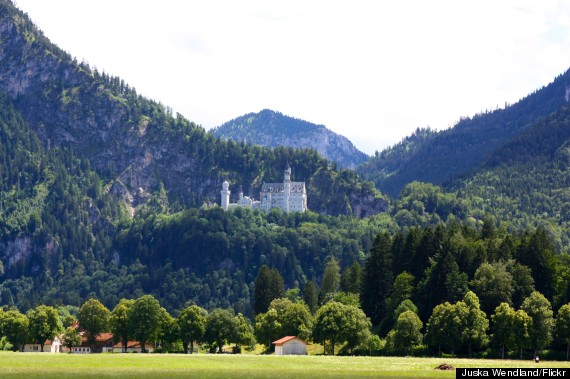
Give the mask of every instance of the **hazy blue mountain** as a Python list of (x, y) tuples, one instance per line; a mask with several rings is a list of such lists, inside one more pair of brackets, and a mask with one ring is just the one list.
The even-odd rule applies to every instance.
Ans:
[(283, 146), (297, 148), (310, 148), (315, 150), (325, 158), (337, 163), (339, 167), (354, 169), (358, 165), (366, 161), (369, 157), (354, 146), (347, 138), (328, 129), (322, 125), (318, 125), (302, 120), (287, 116), (271, 110), (265, 109), (258, 113), (250, 113), (227, 122), (220, 126), (211, 130), (214, 135), (224, 139), (231, 139), (235, 141), (269, 147)]

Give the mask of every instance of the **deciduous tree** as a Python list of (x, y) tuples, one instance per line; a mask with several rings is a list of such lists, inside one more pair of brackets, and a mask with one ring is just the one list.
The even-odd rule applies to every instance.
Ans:
[(505, 355), (505, 349), (509, 347), (509, 345), (512, 340), (513, 327), (512, 326), (515, 315), (515, 310), (507, 303), (504, 302), (495, 308), (495, 313), (491, 317), (494, 333), (491, 340), (501, 349), (501, 358), (504, 359)]
[(551, 342), (554, 323), (553, 313), (550, 302), (540, 292), (536, 291), (524, 300), (521, 307), (532, 320), (532, 324), (529, 331), (531, 347), (534, 349), (534, 354), (536, 355)]
[(568, 304), (564, 304), (558, 311), (556, 318), (556, 334), (560, 340), (566, 344), (566, 359), (569, 360), (570, 346), (570, 303)]
[(151, 340), (157, 338), (161, 322), (161, 308), (159, 302), (151, 295), (144, 295), (136, 299), (134, 302), (129, 313), (129, 324), (130, 322), (133, 337), (141, 344), (142, 352), (146, 354), (146, 343)]
[(233, 313), (228, 310), (218, 308), (211, 311), (207, 316), (204, 339), (210, 344), (213, 352), (217, 347), (218, 353), (222, 353), (224, 344), (232, 340), (237, 333), (237, 329), (235, 319)]
[(472, 346), (481, 347), (486, 345), (488, 341), (487, 331), (489, 326), (489, 322), (485, 313), (480, 308), (479, 300), (477, 296), (474, 292), (470, 291), (464, 297), (463, 302), (467, 307), (467, 313), (465, 321), (465, 326), (463, 330), (463, 340), (467, 342), (469, 355), (471, 357)]
[(1, 331), (3, 335), (7, 337), (8, 341), (12, 344), (13, 351), (17, 351), (22, 349), (28, 337), (29, 327), (29, 321), (27, 316), (16, 310), (10, 310), (4, 313), (1, 325), (2, 325)]
[(524, 358), (523, 357), (523, 349), (527, 347), (531, 344), (531, 329), (533, 325), (533, 320), (524, 310), (520, 309), (515, 312), (512, 323), (512, 341), (513, 345), (520, 353), (520, 359)]
[[(317, 341), (323, 342), (324, 346), (326, 341), (330, 342), (332, 355), (334, 355), (336, 343), (348, 342), (351, 337), (362, 337), (366, 330), (370, 327), (370, 323), (364, 313), (358, 308), (333, 301), (331, 301), (324, 305), (316, 312), (313, 333), (313, 338)], [(363, 341), (351, 340), (350, 345), (354, 346)]]
[(130, 322), (130, 312), (135, 300), (131, 299), (124, 299), (123, 297), (115, 307), (111, 313), (110, 318), (110, 324), (109, 324), (111, 332), (117, 337), (119, 337), (122, 344), (123, 352), (127, 352), (127, 346), (129, 338), (132, 334), (132, 326)]
[(399, 315), (396, 321), (395, 327), (389, 334), (389, 339), (396, 351), (408, 354), (412, 347), (421, 344), (423, 336), (420, 330), (423, 328), (423, 324), (418, 315), (414, 312), (410, 310), (406, 310)]
[(28, 311), (27, 313), (27, 317), (29, 321), (29, 336), (41, 346), (41, 350), (43, 353), (44, 344), (47, 339), (53, 339), (57, 333), (61, 332), (62, 328), (56, 309), (50, 306), (40, 305), (35, 308)]
[(204, 335), (206, 324), (207, 311), (204, 309), (196, 305), (190, 305), (182, 310), (179, 315), (177, 320), (180, 330), (185, 355), (188, 353), (188, 344), (190, 344), (190, 353), (192, 353), (194, 349), (194, 341), (201, 341)]
[(68, 348), (70, 350), (71, 350), (73, 346), (77, 346), (81, 344), (82, 339), (77, 328), (73, 327), (74, 326), (70, 326), (68, 327), (67, 327), (63, 335), (62, 342), (62, 344)]
[(96, 339), (98, 335), (109, 330), (110, 311), (98, 300), (94, 299), (89, 299), (81, 306), (78, 316), (79, 328), (84, 331), (88, 342), (91, 346), (93, 352)]

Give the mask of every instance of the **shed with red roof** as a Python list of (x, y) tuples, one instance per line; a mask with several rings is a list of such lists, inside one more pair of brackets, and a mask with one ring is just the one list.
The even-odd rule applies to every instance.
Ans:
[(273, 342), (272, 342), (275, 346), (275, 355), (307, 355), (307, 348), (306, 350), (307, 343), (303, 340), (295, 336), (287, 336)]

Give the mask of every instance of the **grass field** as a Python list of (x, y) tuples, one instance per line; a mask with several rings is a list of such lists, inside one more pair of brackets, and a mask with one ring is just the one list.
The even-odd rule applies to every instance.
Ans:
[[(458, 359), (391, 357), (340, 357), (318, 356), (293, 356), (283, 357), (271, 355), (258, 356), (250, 355), (206, 355), (103, 354), (81, 355), (60, 354), (56, 355), (36, 353), (0, 353), (0, 377), (53, 378), (93, 378), (97, 377), (176, 378), (184, 377), (199, 378), (386, 378), (455, 378), (455, 371), (447, 371), (433, 370), (438, 365), (445, 362), (457, 367), (538, 367), (531, 361)], [(569, 362), (541, 362), (539, 367), (570, 367)]]

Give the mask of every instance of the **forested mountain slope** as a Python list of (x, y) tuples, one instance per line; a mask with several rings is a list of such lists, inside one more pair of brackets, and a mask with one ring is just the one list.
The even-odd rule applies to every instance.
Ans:
[(551, 231), (558, 245), (567, 250), (570, 245), (570, 107), (564, 106), (558, 111), (534, 124), (488, 157), (481, 169), (471, 176), (451, 183), (449, 190), (454, 191), (464, 197), (471, 199), (475, 207), (494, 215), (496, 219), (510, 223), (513, 228), (525, 228), (542, 226)]
[[(325, 160), (311, 151), (287, 149), (274, 150), (218, 140), (199, 126), (179, 115), (173, 115), (169, 109), (137, 94), (136, 90), (120, 79), (92, 69), (85, 63), (79, 63), (46, 39), (24, 14), (13, 6), (9, 0), (2, 0), (0, 4), (0, 92), (5, 92), (47, 149), (55, 147), (69, 148), (89, 160), (90, 164), (109, 184), (110, 192), (121, 197), (132, 207), (147, 203), (153, 194), (164, 192), (171, 206), (180, 209), (218, 200), (222, 181), (227, 178), (232, 185), (241, 185), (246, 194), (256, 195), (264, 181), (271, 182), (281, 179), (284, 168), (289, 161), (293, 169), (293, 179), (306, 180), (310, 189), (309, 208), (318, 212), (363, 216), (384, 211), (386, 204), (371, 184), (362, 182), (355, 174), (338, 172)], [(330, 198), (333, 193), (338, 199)]]
[(353, 169), (368, 159), (367, 155), (360, 151), (345, 137), (335, 133), (323, 126), (287, 116), (277, 112), (266, 109), (258, 113), (250, 113), (227, 122), (220, 126), (211, 130), (213, 134), (224, 139), (231, 139), (238, 142), (242, 141), (248, 143), (269, 147), (275, 147), (284, 146), (298, 148), (310, 148), (315, 150), (324, 157), (336, 163), (340, 167)]
[[(427, 133), (420, 130), (400, 144), (384, 153), (378, 155), (358, 168), (357, 172), (369, 179), (374, 181), (380, 190), (394, 196), (410, 181), (420, 181), (441, 184), (449, 180), (463, 176), (475, 169), (494, 151), (513, 138), (524, 132), (529, 126), (558, 109), (568, 102), (570, 83), (570, 70), (556, 78), (553, 82), (529, 95), (518, 102), (505, 108), (461, 119), (454, 127), (435, 133)], [(412, 146), (411, 141), (416, 142)]]
[[(79, 63), (46, 39), (27, 17), (7, 0), (0, 0), (0, 224), (0, 304), (26, 310), (40, 303), (78, 305), (90, 297), (97, 297), (110, 306), (123, 297), (133, 298), (143, 293), (154, 293), (169, 309), (179, 309), (188, 299), (209, 306), (232, 306), (245, 312), (250, 310), (249, 287), (261, 264), (284, 269), (288, 286), (321, 276), (323, 262), (332, 254), (343, 256), (343, 263), (361, 260), (379, 226), (375, 217), (359, 221), (352, 216), (365, 217), (377, 214), (383, 225), (391, 224), (386, 214), (388, 203), (371, 182), (362, 181), (353, 171), (337, 169), (313, 150), (285, 148), (273, 149), (220, 140), (180, 115), (173, 115), (167, 107), (140, 96), (122, 80), (90, 68), (86, 63)], [(267, 215), (245, 211), (243, 215), (226, 213), (212, 204), (218, 201), (222, 180), (227, 179), (233, 187), (255, 196), (263, 183), (281, 180), (287, 162), (293, 167), (292, 179), (307, 181), (309, 214), (287, 216), (275, 211)], [(350, 216), (339, 218), (322, 214)]]

